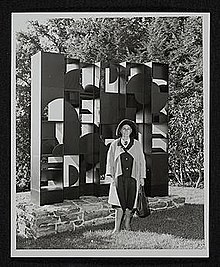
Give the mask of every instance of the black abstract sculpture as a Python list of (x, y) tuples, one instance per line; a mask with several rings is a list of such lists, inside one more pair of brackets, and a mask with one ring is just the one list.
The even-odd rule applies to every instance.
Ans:
[(147, 163), (147, 176), (146, 191), (149, 196), (163, 196), (168, 195), (168, 168), (167, 139), (167, 111), (166, 106), (168, 94), (168, 65), (152, 62), (143, 64), (126, 62), (118, 64), (109, 63), (105, 64), (101, 63), (87, 64), (74, 59), (65, 59), (62, 54), (39, 52), (32, 57), (32, 87), (31, 96), (32, 100), (31, 121), (31, 190), (32, 202), (39, 205), (61, 202), (65, 199), (72, 199), (77, 198), (81, 195), (93, 195), (100, 196), (108, 194), (109, 184), (105, 179), (105, 173), (106, 157), (109, 145), (114, 140), (116, 127), (119, 122), (125, 118), (133, 120), (137, 123), (139, 131), (138, 139), (142, 144)]

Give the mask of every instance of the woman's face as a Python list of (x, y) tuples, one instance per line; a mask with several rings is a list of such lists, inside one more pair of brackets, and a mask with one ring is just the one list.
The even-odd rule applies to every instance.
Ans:
[(122, 138), (128, 138), (132, 132), (132, 130), (130, 126), (128, 125), (123, 125), (123, 127), (121, 129)]

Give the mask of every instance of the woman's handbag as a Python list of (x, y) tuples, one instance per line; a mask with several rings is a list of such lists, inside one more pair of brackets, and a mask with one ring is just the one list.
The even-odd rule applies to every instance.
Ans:
[(137, 204), (137, 208), (136, 213), (138, 216), (139, 217), (144, 218), (150, 215), (150, 208), (148, 199), (146, 195), (145, 194), (144, 188), (145, 187), (141, 186), (138, 194)]

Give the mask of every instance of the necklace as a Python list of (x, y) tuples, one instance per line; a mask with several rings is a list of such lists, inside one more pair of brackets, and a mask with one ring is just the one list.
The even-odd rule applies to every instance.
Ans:
[(126, 147), (128, 145), (130, 141), (130, 139), (126, 140), (121, 139), (122, 145)]

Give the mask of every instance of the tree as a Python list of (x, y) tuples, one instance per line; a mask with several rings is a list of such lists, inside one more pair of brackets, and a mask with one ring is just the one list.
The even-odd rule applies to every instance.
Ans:
[(149, 36), (150, 42), (148, 47), (151, 60), (156, 60), (163, 61), (169, 64), (170, 68), (169, 87), (170, 91), (169, 98), (169, 156), (169, 165), (170, 171), (173, 175), (175, 180), (182, 185), (187, 184), (198, 186), (203, 179), (203, 86), (202, 82), (203, 78), (202, 73), (202, 23), (201, 18), (193, 17), (184, 17), (180, 18), (155, 18), (150, 26)]

